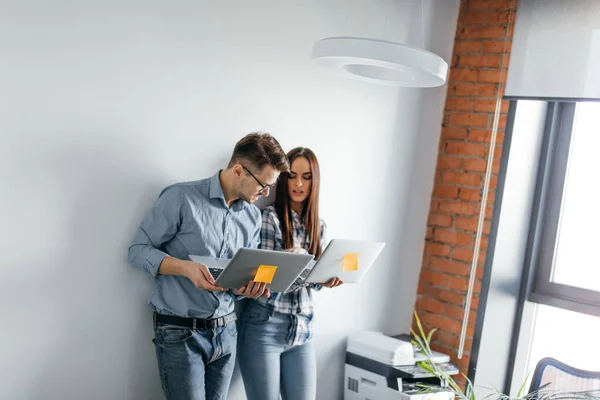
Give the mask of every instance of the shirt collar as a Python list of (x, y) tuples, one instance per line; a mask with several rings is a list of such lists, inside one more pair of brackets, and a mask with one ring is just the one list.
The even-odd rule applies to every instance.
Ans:
[[(227, 204), (221, 184), (220, 179), (220, 174), (223, 170), (219, 170), (217, 173), (210, 178), (210, 182), (209, 197), (212, 199), (221, 199), (226, 208)], [(232, 205), (231, 210), (237, 212), (245, 209), (248, 203), (241, 199), (237, 199)]]

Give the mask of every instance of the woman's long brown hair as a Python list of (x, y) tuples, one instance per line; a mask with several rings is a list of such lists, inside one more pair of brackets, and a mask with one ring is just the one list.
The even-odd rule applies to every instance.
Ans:
[[(307, 159), (311, 169), (312, 179), (311, 190), (308, 197), (304, 202), (302, 213), (299, 218), (305, 226), (309, 243), (309, 253), (319, 258), (322, 253), (321, 240), (321, 231), (318, 204), (319, 204), (320, 172), (318, 161), (313, 151), (307, 148), (299, 147), (291, 150), (287, 155), (291, 167), (295, 158), (302, 157)], [(283, 172), (280, 176), (277, 187), (275, 206), (281, 225), (281, 231), (285, 249), (294, 247), (292, 213), (290, 204), (289, 189), (289, 172)]]

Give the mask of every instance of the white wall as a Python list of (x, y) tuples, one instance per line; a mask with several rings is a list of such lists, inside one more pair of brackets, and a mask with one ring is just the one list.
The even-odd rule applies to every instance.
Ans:
[[(317, 303), (319, 399), (335, 399), (341, 396), (344, 339), (350, 332), (370, 328), (396, 333), (407, 330), (414, 302), (446, 87), (421, 91), (371, 85), (344, 79), (310, 65), (311, 43), (327, 36), (365, 35), (421, 45), (420, 1), (310, 0), (219, 1), (35, 1), (3, 1), (0, 14), (0, 216), (2, 221), (0, 281), (0, 377), (0, 399), (160, 399), (161, 395), (153, 347), (151, 316), (146, 304), (152, 278), (126, 265), (126, 250), (139, 223), (164, 186), (177, 181), (196, 180), (210, 175), (225, 164), (235, 142), (251, 130), (271, 131), (287, 149), (300, 144), (314, 149), (322, 163), (322, 211), (333, 237), (385, 240), (388, 245), (378, 264), (362, 284), (319, 293)], [(426, 0), (424, 33), (427, 48), (450, 59), (459, 1)], [(244, 398), (241, 383), (236, 375), (230, 398)]]
[(530, 98), (544, 98), (600, 99), (600, 2), (593, 0), (521, 0), (518, 5), (515, 28), (512, 42), (505, 95)]

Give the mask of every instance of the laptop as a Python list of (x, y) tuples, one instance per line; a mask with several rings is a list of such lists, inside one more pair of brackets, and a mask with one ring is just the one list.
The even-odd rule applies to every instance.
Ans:
[(345, 283), (359, 283), (377, 258), (385, 246), (385, 243), (339, 239), (333, 239), (329, 244), (307, 278), (305, 282), (314, 283), (325, 283), (334, 277), (338, 277)]
[(260, 266), (276, 267), (271, 282), (268, 286), (272, 292), (286, 292), (300, 275), (313, 261), (314, 256), (312, 255), (256, 249), (240, 248), (231, 260), (193, 255), (189, 256), (192, 261), (204, 264), (215, 279), (217, 286), (236, 289), (246, 285), (255, 278)]

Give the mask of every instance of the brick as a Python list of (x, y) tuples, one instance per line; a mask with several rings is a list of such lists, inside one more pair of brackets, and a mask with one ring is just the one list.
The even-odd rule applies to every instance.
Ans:
[(450, 66), (452, 68), (456, 67), (458, 64), (458, 55), (454, 54), (451, 61)]
[[(490, 130), (480, 130), (474, 129), (469, 131), (468, 137), (468, 141), (473, 142), (490, 143), (491, 139), (492, 131)], [(498, 144), (504, 142), (504, 131), (497, 131), (496, 143)]]
[[(481, 251), (480, 250), (477, 264), (478, 268), (481, 267), (485, 267), (486, 255), (486, 251)], [(483, 275), (479, 276), (476, 270), (476, 275), (478, 279), (482, 279)]]
[(448, 302), (453, 304), (462, 305), (464, 302), (464, 295), (460, 293), (455, 292), (448, 290), (441, 290), (439, 294), (439, 299), (442, 301)]
[(498, 180), (497, 176), (492, 176), (494, 175), (490, 176), (489, 185), (490, 189), (496, 189), (497, 187)]
[(487, 97), (493, 97), (496, 92), (496, 85), (487, 83), (458, 83), (454, 85), (454, 94), (458, 96), (464, 96)]
[(441, 170), (442, 169), (450, 169), (454, 170), (461, 169), (462, 167), (463, 159), (459, 157), (447, 156), (440, 156), (439, 155), (438, 160), (437, 168)]
[[(445, 316), (459, 321), (462, 322), (464, 315), (464, 307), (449, 304), (445, 304), (444, 307), (443, 315)], [(466, 292), (466, 287), (462, 289), (462, 291)], [(458, 279), (463, 279), (467, 282), (466, 278), (460, 278)]]
[(456, 65), (459, 67), (483, 68), (485, 67), (492, 68), (496, 68), (500, 67), (501, 60), (499, 55), (489, 54), (483, 54), (479, 55), (457, 55)]
[(492, 219), (493, 213), (493, 206), (489, 205), (486, 207), (485, 218), (485, 219), (490, 220)]
[(478, 224), (478, 220), (474, 218), (456, 217), (455, 224), (455, 229), (462, 230), (470, 231), (471, 232), (476, 232), (477, 230)]
[(482, 144), (473, 143), (457, 142), (453, 142), (449, 141), (446, 145), (445, 152), (450, 155), (472, 156), (477, 157), (484, 157), (486, 153), (486, 146)]
[[(473, 337), (474, 335), (475, 328), (474, 321), (470, 319), (469, 321), (469, 325), (467, 327), (466, 331), (466, 335), (469, 337)], [(473, 324), (471, 324), (471, 321), (473, 321)]]
[(487, 127), (488, 125), (489, 115), (485, 114), (456, 113), (449, 116), (449, 122), (454, 125), (473, 127)]
[[(451, 360), (453, 364), (457, 366), (460, 371), (461, 372), (465, 375), (467, 375), (468, 370), (470, 361), (470, 358), (466, 356), (462, 356), (464, 357), (460, 359)], [(464, 385), (466, 381), (465, 380), (463, 376), (462, 383)]]
[(438, 228), (434, 230), (434, 241), (445, 243), (462, 246), (471, 246), (473, 243), (473, 236), (471, 233), (459, 232), (453, 230)]
[[(463, 230), (471, 232), (476, 232), (478, 228), (478, 220), (474, 218), (456, 217), (455, 222), (455, 229), (459, 230)], [(490, 224), (488, 221), (484, 221), (483, 233), (487, 235), (490, 230)]]
[(429, 220), (428, 222), (430, 226), (445, 227), (452, 227), (453, 223), (453, 217), (450, 215), (444, 214), (434, 213), (429, 216)]
[[(450, 70), (450, 82), (477, 82), (478, 76), (477, 70), (473, 69), (455, 69)], [(447, 108), (447, 102), (446, 105)]]
[[(500, 68), (507, 69), (509, 69), (508, 68), (510, 64), (510, 55), (506, 54), (503, 54), (500, 61)], [(504, 94), (502, 90), (501, 95), (503, 95)]]
[(458, 261), (468, 262), (472, 262), (473, 258), (473, 251), (472, 249), (460, 248), (454, 248), (452, 251), (452, 259)]
[[(477, 279), (474, 282), (473, 289), (473, 293), (478, 294), (480, 294), (482, 285), (481, 284), (481, 280)], [(470, 317), (470, 323), (474, 323), (476, 318), (475, 315), (475, 313), (472, 313)]]
[(443, 127), (442, 130), (441, 134), (442, 138), (447, 139), (452, 139), (463, 140), (467, 138), (467, 129), (463, 128)]
[(434, 256), (443, 257), (448, 257), (450, 256), (451, 248), (449, 245), (440, 244), (438, 243), (428, 242), (425, 246), (425, 251), (426, 253)]
[(478, 189), (473, 189), (461, 188), (460, 191), (460, 197), (459, 195), (460, 200), (468, 202), (479, 202), (481, 201), (481, 197), (480, 190)]
[(495, 83), (506, 82), (506, 70), (480, 70), (478, 76), (478, 82), (488, 82)]
[(450, 332), (456, 334), (460, 334), (461, 330), (461, 323), (458, 321), (448, 318), (441, 316), (439, 316), (436, 320), (436, 325), (434, 325), (435, 327), (446, 332)]
[[(495, 113), (496, 100), (477, 99), (473, 99), (473, 112), (482, 112)], [(509, 105), (509, 101), (502, 101), (501, 106), (501, 113), (508, 114)]]
[(440, 201), (439, 206), (439, 211), (458, 215), (473, 216), (478, 215), (480, 205), (478, 204), (459, 202), (461, 201)]
[[(514, 35), (514, 24), (513, 24), (506, 26), (506, 38), (508, 38), (512, 39)], [(513, 22), (512, 20), (511, 22)]]
[(433, 229), (432, 227), (428, 227), (426, 233), (426, 239), (428, 240), (433, 239)]
[(483, 53), (503, 53), (507, 50), (510, 51), (512, 43), (513, 42), (509, 40), (506, 44), (506, 40), (487, 40), (482, 42)]
[(449, 171), (445, 171), (442, 175), (442, 182), (446, 184), (462, 185), (469, 186), (479, 186), (481, 183), (481, 175), (478, 174)]
[(473, 296), (471, 302), (471, 310), (477, 310), (479, 306), (479, 296)]
[(468, 12), (461, 16), (461, 22), (465, 24), (471, 25), (482, 24), (501, 24), (506, 25), (509, 21), (510, 11), (506, 10), (500, 11), (492, 11), (484, 10), (486, 11), (472, 12)]
[(461, 328), (461, 322), (457, 321), (438, 314), (428, 313), (423, 313), (420, 318), (423, 325), (433, 328), (435, 327), (439, 330), (456, 334), (460, 334)]
[(505, 10), (509, 9), (510, 1), (508, 0), (479, 0), (475, 1), (469, 1), (469, 9), (472, 10)]
[(434, 313), (441, 313), (443, 309), (443, 303), (437, 300), (425, 297), (424, 297), (418, 301), (418, 307), (426, 311), (428, 311)]
[(500, 160), (493, 160), (492, 167), (492, 173), (498, 175), (500, 172), (500, 164), (501, 166)]
[(432, 270), (457, 275), (462, 275), (467, 276), (469, 272), (470, 267), (467, 263), (459, 262), (445, 258), (440, 258), (431, 256), (429, 264), (429, 268)]
[(474, 41), (456, 40), (454, 44), (454, 50), (453, 50), (455, 54), (472, 53), (480, 53), (482, 48), (482, 42), (478, 40)]
[(502, 146), (498, 144), (498, 141), (497, 143), (494, 150), (494, 159), (500, 159), (502, 155)]
[(453, 97), (455, 98), (448, 98), (446, 101), (445, 109), (447, 110), (454, 111), (471, 111), (472, 109), (472, 101), (471, 99), (459, 98)]
[(459, 188), (452, 186), (448, 186), (442, 185), (444, 186), (436, 186), (434, 190), (433, 196), (436, 197), (453, 199), (457, 199), (459, 194)]
[(436, 286), (445, 286), (447, 285), (448, 277), (446, 274), (427, 270), (421, 272), (421, 279), (430, 284)]
[[(488, 241), (490, 240), (486, 237), (482, 237), (481, 239), (480, 246), (482, 250), (487, 250), (488, 246)], [(434, 233), (434, 238), (435, 236), (435, 231)]]
[(479, 172), (483, 173), (486, 171), (487, 165), (487, 161), (484, 159), (465, 159), (464, 162), (464, 170), (468, 172)]
[[(451, 349), (457, 349), (459, 345), (460, 339), (459, 335), (457, 335), (447, 332), (441, 331), (437, 331), (434, 335), (433, 339), (434, 341), (444, 345)], [(465, 346), (467, 343), (465, 340)]]
[[(456, 277), (450, 276), (452, 277), (448, 277), (448, 287), (455, 290), (467, 292), (468, 288), (468, 278), (464, 277)], [(462, 320), (462, 315), (461, 318)]]
[(491, 25), (485, 26), (476, 26), (463, 26), (459, 31), (459, 37), (463, 39), (502, 39), (506, 37), (506, 34), (504, 25), (496, 26)]
[(504, 129), (506, 126), (507, 120), (507, 116), (501, 115), (499, 117), (498, 129)]

